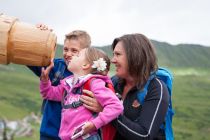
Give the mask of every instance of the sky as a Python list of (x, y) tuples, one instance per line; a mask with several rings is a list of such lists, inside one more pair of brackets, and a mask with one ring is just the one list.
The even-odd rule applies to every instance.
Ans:
[(182, 43), (193, 44), (198, 44), (208, 46), (210, 46), (210, 1), (208, 0), (0, 0), (0, 13), (4, 13), (6, 15), (17, 17), (21, 22), (25, 22), (31, 24), (43, 23), (49, 26), (58, 37), (58, 43), (63, 44), (63, 41), (66, 34), (73, 30), (85, 30), (91, 35), (92, 45), (99, 46), (110, 45), (114, 39), (114, 38), (119, 37), (125, 34), (136, 33), (142, 33), (151, 39), (163, 42), (167, 42), (174, 45)]

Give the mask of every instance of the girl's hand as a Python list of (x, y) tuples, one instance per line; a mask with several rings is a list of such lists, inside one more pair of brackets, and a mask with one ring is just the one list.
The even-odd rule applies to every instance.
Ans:
[(96, 129), (95, 125), (91, 122), (87, 121), (89, 122), (86, 122), (84, 126), (82, 127), (83, 131), (83, 135), (87, 134), (95, 130), (96, 130)]
[(80, 96), (80, 100), (84, 103), (83, 106), (92, 111), (98, 113), (102, 111), (103, 109), (101, 105), (99, 103), (95, 98), (93, 93), (91, 91), (87, 90), (83, 90), (84, 93), (88, 94), (88, 96), (84, 95), (82, 95)]
[(46, 70), (43, 66), (42, 69), (40, 79), (41, 81), (45, 82), (49, 80), (49, 73), (54, 66), (54, 63), (52, 59), (51, 62), (49, 66), (47, 68), (46, 66)]

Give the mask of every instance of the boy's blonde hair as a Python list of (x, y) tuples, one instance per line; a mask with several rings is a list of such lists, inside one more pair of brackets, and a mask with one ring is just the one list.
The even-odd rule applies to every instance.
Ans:
[(89, 48), (91, 45), (91, 38), (89, 34), (85, 31), (81, 30), (75, 30), (65, 35), (65, 39), (64, 41), (73, 39), (74, 40), (78, 40), (80, 43), (82, 49), (85, 48)]
[(91, 48), (87, 48), (85, 51), (85, 56), (88, 62), (92, 65), (93, 65), (93, 61), (96, 61), (100, 59), (98, 58), (103, 58), (107, 65), (106, 64), (106, 69), (103, 71), (98, 71), (97, 68), (92, 68), (92, 69), (91, 73), (94, 74), (108, 75), (107, 74), (110, 68), (110, 60), (107, 54), (101, 50), (98, 49), (93, 47), (89, 47)]

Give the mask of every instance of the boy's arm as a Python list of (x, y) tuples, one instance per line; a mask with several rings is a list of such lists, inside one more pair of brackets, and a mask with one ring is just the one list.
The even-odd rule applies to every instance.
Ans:
[[(36, 76), (40, 77), (41, 75), (42, 70), (42, 66), (27, 66), (27, 68), (29, 68)], [(57, 68), (58, 59), (54, 59), (50, 61), (52, 62), (50, 63), (54, 63)], [(51, 73), (52, 75), (54, 72), (54, 70), (53, 67), (49, 73), (52, 77)], [(45, 68), (49, 67), (47, 66), (45, 67), (43, 68)]]
[[(41, 76), (42, 68), (41, 66), (27, 66), (36, 76), (40, 77)], [(50, 74), (54, 73), (54, 70), (53, 67), (49, 73)], [(56, 64), (57, 63), (55, 59), (50, 61), (53, 61), (54, 64), (55, 63)], [(46, 68), (45, 66), (44, 68)], [(52, 63), (52, 62), (51, 62), (51, 63)]]
[(27, 66), (36, 76), (40, 77), (41, 75), (41, 67), (37, 66)]

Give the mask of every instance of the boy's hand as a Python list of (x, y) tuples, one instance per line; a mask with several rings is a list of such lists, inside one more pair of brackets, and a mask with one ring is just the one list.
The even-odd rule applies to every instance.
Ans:
[(40, 29), (41, 30), (48, 30), (52, 32), (53, 30), (54, 29), (49, 29), (47, 25), (41, 24), (36, 24), (36, 27)]
[(54, 63), (52, 59), (51, 62), (49, 66), (47, 68), (46, 66), (46, 70), (43, 66), (42, 69), (40, 79), (40, 80), (45, 82), (49, 80), (49, 73), (54, 66)]

